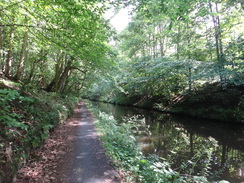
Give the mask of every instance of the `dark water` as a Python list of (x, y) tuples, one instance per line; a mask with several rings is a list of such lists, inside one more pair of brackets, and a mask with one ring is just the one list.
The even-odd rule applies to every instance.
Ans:
[(227, 180), (232, 183), (244, 183), (244, 125), (224, 124), (214, 121), (178, 116), (140, 109), (120, 106), (102, 103), (94, 103), (100, 110), (114, 116), (114, 118), (120, 122), (134, 122), (136, 131), (135, 134), (139, 145), (145, 155), (150, 155), (155, 154), (166, 159), (171, 163), (172, 168), (183, 174), (198, 175), (206, 175), (210, 181)]

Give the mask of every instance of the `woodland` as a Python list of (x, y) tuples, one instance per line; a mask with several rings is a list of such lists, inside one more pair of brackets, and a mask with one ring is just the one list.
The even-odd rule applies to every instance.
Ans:
[[(244, 123), (244, 2), (239, 0), (132, 0), (35, 0), (0, 0), (0, 126), (0, 182), (7, 182), (12, 179), (17, 170), (28, 158), (33, 150), (41, 145), (52, 129), (69, 116), (80, 99), (84, 98), (118, 104), (141, 107), (205, 118), (209, 118), (232, 123)], [(118, 34), (108, 20), (104, 18), (105, 12), (112, 8), (117, 12), (122, 8), (130, 7), (131, 20), (126, 28)]]

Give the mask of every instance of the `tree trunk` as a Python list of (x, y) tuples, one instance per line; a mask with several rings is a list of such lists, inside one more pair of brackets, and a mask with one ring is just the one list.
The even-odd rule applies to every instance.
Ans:
[(67, 79), (70, 74), (71, 69), (72, 69), (71, 65), (72, 61), (70, 60), (68, 63), (68, 64), (64, 70), (59, 80), (56, 90), (57, 93), (62, 93), (65, 86), (66, 79)]
[(148, 42), (149, 40), (148, 45), (148, 55), (146, 56), (151, 56), (151, 34), (149, 34)]
[(66, 80), (70, 74), (70, 72), (72, 68), (72, 63), (74, 59), (74, 58), (69, 59), (69, 61), (67, 57), (64, 59), (68, 60), (64, 68), (62, 61), (63, 63), (62, 55), (57, 61), (56, 67), (56, 71), (55, 76), (51, 83), (47, 86), (46, 90), (49, 92), (53, 91), (54, 92), (58, 93), (62, 93), (64, 89)]
[[(164, 35), (163, 34), (161, 38), (160, 36), (159, 42), (160, 50), (160, 55), (161, 57), (165, 56), (166, 47), (165, 44), (165, 40), (166, 36)], [(164, 25), (160, 25), (162, 26), (159, 26), (159, 33), (162, 34), (164, 29)]]
[(178, 61), (180, 58), (180, 44), (181, 34), (180, 36), (181, 30), (180, 24), (179, 22), (177, 30), (178, 34), (177, 35), (176, 50), (176, 54)]
[(42, 61), (43, 58), (46, 57), (47, 53), (46, 53), (42, 50), (41, 52), (40, 50), (40, 55), (38, 59), (35, 60), (32, 64), (30, 73), (27, 80), (27, 84), (29, 84), (31, 81), (34, 75), (35, 69), (37, 64)]
[(4, 62), (3, 47), (3, 30), (1, 26), (0, 29), (0, 60), (1, 68), (2, 72), (4, 68)]
[(208, 34), (208, 28), (206, 25), (206, 37), (207, 43), (209, 43), (208, 49), (209, 48), (208, 50), (210, 55), (210, 62), (213, 62), (213, 56), (211, 44), (211, 39), (209, 35)]
[(14, 77), (14, 78), (17, 82), (19, 80), (23, 69), (25, 57), (25, 55), (27, 44), (28, 37), (28, 33), (27, 30), (24, 34), (22, 46), (20, 54), (20, 57), (19, 62), (17, 67), (17, 71)]
[(29, 84), (31, 81), (33, 77), (35, 69), (36, 64), (34, 63), (36, 62), (34, 62), (31, 67), (31, 70), (27, 80), (27, 84)]
[(221, 167), (224, 167), (225, 165), (227, 152), (227, 148), (226, 141), (223, 141), (222, 146), (222, 150), (221, 163)]
[(188, 76), (188, 80), (189, 90), (189, 94), (191, 94), (192, 88), (192, 67), (189, 67), (188, 70), (189, 75)]
[(223, 52), (222, 35), (220, 23), (220, 20), (219, 15), (214, 16), (214, 13), (218, 14), (218, 5), (219, 4), (215, 3), (215, 11), (213, 10), (212, 3), (213, 2), (209, 1), (209, 5), (210, 11), (214, 25), (215, 34), (216, 48), (216, 53), (219, 69), (220, 76), (220, 80), (223, 82), (224, 81), (224, 77), (222, 71), (224, 67), (224, 61), (225, 61)]
[(13, 43), (14, 35), (13, 31), (14, 31), (13, 27), (11, 27), (10, 36), (8, 49), (6, 62), (5, 65), (5, 75), (6, 77), (10, 77), (10, 73), (12, 65), (12, 55)]
[(66, 59), (67, 61), (67, 55), (66, 55), (62, 53), (61, 54), (61, 55), (58, 59), (56, 65), (55, 81), (55, 89), (56, 87), (55, 91), (58, 87), (58, 83), (60, 79), (60, 77), (62, 73), (63, 69), (64, 71), (64, 65), (65, 67), (64, 63)]
[(164, 37), (160, 39), (160, 50), (161, 56), (162, 58), (165, 54), (164, 47), (164, 41), (165, 43)]
[(153, 40), (153, 57), (154, 59), (157, 58), (157, 39), (156, 35), (157, 33), (156, 26), (154, 26)]
[(57, 61), (55, 67), (55, 74), (54, 78), (50, 84), (48, 85), (47, 90), (49, 92), (58, 92), (60, 87), (60, 80), (63, 80), (60, 78), (65, 77), (62, 75), (66, 75), (63, 73), (68, 72), (64, 70), (68, 70), (66, 69), (70, 68), (71, 64), (70, 66), (69, 63), (70, 65), (69, 60), (66, 65), (68, 66), (65, 66), (65, 60), (68, 60), (67, 56), (65, 56), (62, 52), (61, 54), (57, 59)]

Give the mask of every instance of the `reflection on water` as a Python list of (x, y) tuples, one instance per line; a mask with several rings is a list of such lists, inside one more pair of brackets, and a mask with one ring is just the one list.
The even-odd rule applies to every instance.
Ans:
[(144, 154), (147, 155), (156, 154), (161, 157), (172, 163), (172, 168), (175, 169), (183, 174), (200, 175), (208, 175), (210, 180), (220, 180), (224, 179), (234, 183), (239, 183), (244, 182), (244, 130), (243, 126), (228, 124), (223, 124), (212, 121), (171, 115), (162, 113), (127, 107), (118, 106), (104, 103), (93, 103), (102, 111), (108, 113), (114, 116), (114, 118), (120, 122), (125, 121), (133, 121), (136, 130), (135, 134), (137, 138), (138, 143), (142, 149)]

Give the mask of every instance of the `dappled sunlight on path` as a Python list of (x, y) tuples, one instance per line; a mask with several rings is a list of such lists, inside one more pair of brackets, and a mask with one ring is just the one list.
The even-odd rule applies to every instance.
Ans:
[(38, 159), (32, 159), (31, 162), (19, 170), (16, 182), (21, 183), (45, 183), (49, 182), (58, 183), (120, 183), (120, 176), (114, 168), (105, 154), (104, 149), (100, 146), (100, 142), (93, 125), (93, 120), (91, 115), (82, 101), (75, 109), (73, 114), (66, 122), (66, 123), (59, 126), (53, 131), (49, 138), (41, 148), (35, 155)]
[(114, 168), (105, 154), (104, 150), (101, 146), (100, 142), (93, 125), (93, 119), (91, 115), (87, 109), (84, 103), (81, 103), (81, 118), (80, 125), (77, 126), (78, 130), (76, 138), (75, 147), (73, 166), (70, 176), (70, 182), (75, 183), (115, 183), (120, 181), (117, 180), (118, 173), (114, 169)]

